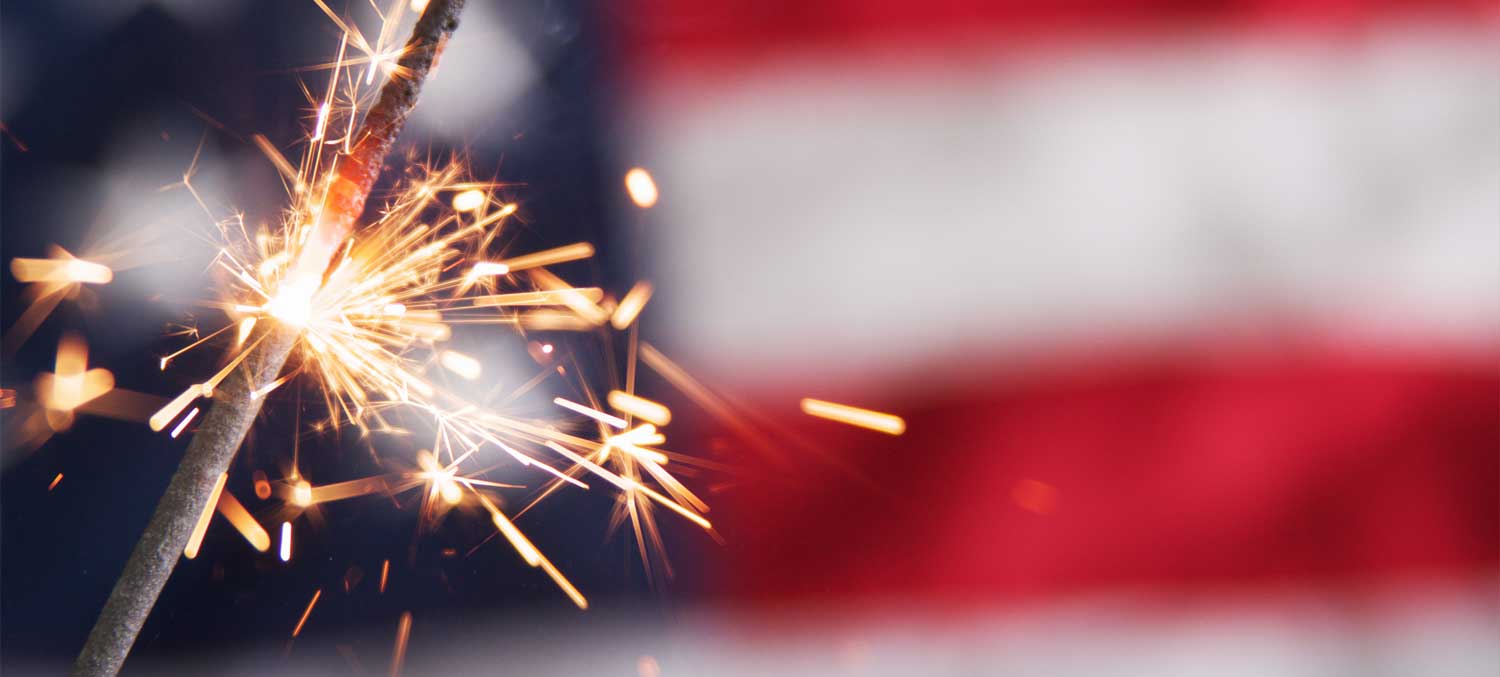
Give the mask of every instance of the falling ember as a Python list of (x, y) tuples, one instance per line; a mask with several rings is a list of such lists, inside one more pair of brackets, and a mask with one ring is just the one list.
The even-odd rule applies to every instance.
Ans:
[(294, 638), (298, 636), (309, 617), (314, 607), (317, 603), (321, 595), (321, 587), (314, 594), (291, 634)]
[(658, 189), (653, 178), (648, 171), (643, 168), (637, 167), (629, 170), (626, 174), (624, 180), (627, 192), (634, 203), (639, 207), (645, 209), (655, 205), (659, 197)]
[(199, 414), (200, 410), (198, 407), (194, 407), (174, 428), (170, 433), (170, 437), (174, 439), (178, 437), (194, 418)]
[(207, 503), (202, 511), (186, 546), (183, 555), (188, 559), (194, 559), (198, 552), (205, 533), (218, 504), (221, 493), (227, 479), (227, 473), (223, 473), (218, 478)]
[(484, 205), (486, 198), (484, 191), (476, 189), (470, 189), (457, 194), (452, 201), (452, 206), (455, 211), (460, 212), (472, 212), (477, 210)]
[(467, 380), (476, 380), (481, 374), (481, 364), (473, 358), (453, 350), (444, 350), (440, 355), (440, 362), (445, 369)]
[(666, 406), (630, 393), (614, 390), (609, 393), (608, 398), (609, 405), (619, 411), (659, 426), (666, 426), (671, 421), (671, 412)]
[(893, 435), (901, 435), (905, 430), (905, 423), (903, 419), (894, 415), (811, 398), (803, 398), (801, 402), (801, 409), (805, 414)]
[(47, 487), (47, 491), (50, 492), (60, 483), (63, 478), (63, 473), (58, 473)]
[(412, 625), (412, 616), (410, 612), (404, 612), (400, 615), (390, 671), (391, 677), (396, 677), (400, 674), (405, 658), (408, 640)]
[(264, 472), (257, 469), (252, 475), (255, 494), (259, 499), (264, 500), (270, 498), (272, 491), (270, 484)]
[(390, 566), (390, 562), (388, 559), (383, 561), (381, 572), (379, 587), (379, 593), (384, 594), (387, 584)]
[(644, 280), (634, 285), (621, 301), (611, 317), (611, 325), (618, 330), (624, 330), (633, 323), (651, 296), (653, 291), (652, 285)]
[(292, 527), (290, 523), (284, 521), (281, 526), (280, 533), (280, 542), (279, 553), (280, 559), (284, 562), (289, 562), (292, 552)]

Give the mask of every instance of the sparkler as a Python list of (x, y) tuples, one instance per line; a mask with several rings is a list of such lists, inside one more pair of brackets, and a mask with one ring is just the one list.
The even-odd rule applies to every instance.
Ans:
[[(117, 673), (175, 564), (196, 529), (195, 521), (205, 506), (210, 506), (229, 464), (257, 414), (262, 399), (253, 395), (276, 378), (299, 336), (295, 323), (277, 323), (260, 333), (238, 359), (198, 389), (198, 395), (209, 396), (219, 389), (220, 401), (210, 411), (188, 449), (152, 519), (115, 586), (73, 669), (77, 674), (106, 675)], [(346, 152), (329, 176), (314, 225), (305, 227), (297, 256), (284, 280), (282, 314), (290, 318), (310, 298), (330, 261), (364, 211), (364, 203), (384, 161), (448, 35), (456, 28), (463, 0), (435, 0), (425, 10), (392, 68), (402, 75), (387, 79), (374, 106), (366, 113), (357, 135), (346, 137)], [(371, 72), (380, 61), (371, 47)], [(346, 29), (345, 35), (359, 35)]]
[[(516, 525), (514, 518), (565, 487), (589, 490), (590, 482), (619, 491), (611, 528), (629, 521), (647, 571), (662, 549), (653, 511), (662, 507), (710, 532), (709, 506), (666, 469), (694, 460), (661, 449), (672, 413), (666, 405), (635, 393), (637, 360), (654, 370), (705, 409), (752, 437), (760, 436), (722, 400), (637, 335), (637, 320), (652, 296), (653, 286), (640, 281), (617, 301), (598, 288), (574, 286), (547, 268), (595, 255), (586, 241), (505, 258), (491, 254), (497, 236), (518, 207), (494, 200), (492, 184), (467, 181), (461, 163), (417, 167), (377, 220), (356, 228), (381, 167), (457, 19), (463, 0), (411, 3), (422, 15), (405, 46), (392, 47), (392, 32), (406, 3), (393, 2), (373, 43), (319, 0), (313, 0), (343, 30), (327, 90), (313, 100), (316, 112), (306, 154), (294, 164), (264, 135), (251, 139), (283, 177), (293, 202), (278, 231), (249, 232), (240, 216), (218, 222), (224, 244), (213, 264), (225, 282), (214, 302), (231, 321), (159, 361), (164, 371), (186, 351), (233, 340), (226, 364), (209, 378), (188, 387), (149, 416), (149, 427), (175, 438), (199, 424), (180, 466), (114, 589), (74, 668), (78, 675), (117, 673), (179, 555), (194, 559), (217, 512), (259, 552), (271, 551), (273, 534), (225, 487), (229, 465), (267, 396), (300, 374), (315, 380), (329, 415), (314, 428), (400, 433), (401, 412), (422, 417), (434, 428), (431, 445), (417, 454), (414, 467), (335, 484), (313, 485), (293, 464), (284, 480), (273, 481), (257, 469), (252, 478), (255, 497), (284, 501), (265, 524), (279, 524), (276, 555), (284, 562), (292, 560), (293, 522), (320, 505), (375, 494), (390, 496), (419, 491), (422, 529), (433, 526), (455, 508), (481, 512), (527, 564), (540, 569), (581, 609), (589, 601)], [(601, 397), (579, 378), (581, 397), (553, 399), (558, 408), (582, 416), (597, 435), (574, 435), (549, 423), (511, 417), (452, 392), (425, 374), (433, 366), (471, 382), (486, 375), (481, 361), (441, 345), (451, 336), (452, 324), (500, 324), (520, 331), (629, 332), (625, 382)], [(57, 371), (36, 384), (54, 430), (65, 429), (74, 409), (112, 389), (112, 375), (101, 369), (87, 370), (82, 344), (59, 346)], [(52, 305), (82, 285), (108, 283), (112, 268), (56, 249), (49, 259), (14, 259), (11, 271)], [(475, 470), (483, 450), (540, 473), (546, 481), (533, 502), (511, 516), (502, 511), (493, 490), (518, 486), (483, 479), (493, 465)], [(905, 429), (900, 417), (817, 400), (802, 401), (805, 413), (897, 435)], [(509, 394), (513, 400), (566, 368), (551, 344), (532, 340), (528, 349), (545, 370)], [(660, 199), (655, 180), (637, 167), (624, 178), (629, 197), (644, 210)], [(410, 613), (401, 618), (391, 672), (400, 670), (411, 625)], [(387, 77), (373, 103), (359, 94), (379, 73)], [(317, 590), (291, 632), (299, 635), (321, 596)], [(384, 594), (391, 568), (385, 560), (378, 589)], [(193, 192), (190, 169), (181, 185)]]

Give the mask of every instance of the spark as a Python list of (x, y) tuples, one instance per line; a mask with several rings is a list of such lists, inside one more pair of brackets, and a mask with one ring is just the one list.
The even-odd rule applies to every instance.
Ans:
[(113, 390), (114, 378), (112, 373), (102, 368), (87, 369), (88, 346), (78, 334), (66, 333), (60, 340), (56, 354), (54, 372), (39, 374), (35, 382), (35, 392), (40, 403), (46, 411), (46, 421), (53, 431), (63, 431), (70, 427), (74, 419), (75, 410)]
[(388, 559), (383, 560), (379, 585), (379, 593), (384, 594), (387, 584), (390, 566), (390, 561)]
[(513, 258), (500, 262), (505, 265), (510, 272), (552, 265), (589, 258), (593, 256), (595, 252), (591, 244), (584, 242), (580, 242)]
[(227, 473), (222, 473), (217, 479), (208, 501), (200, 515), (184, 551), (184, 556), (188, 559), (194, 559), (198, 552), (207, 529), (218, 504), (220, 495), (227, 480)]
[(484, 192), (478, 189), (470, 189), (456, 194), (452, 201), (452, 206), (455, 211), (460, 212), (474, 212), (484, 205), (487, 198)]
[(257, 470), (252, 475), (255, 494), (259, 499), (264, 500), (270, 498), (272, 492), (271, 487), (264, 472)]
[(557, 396), (553, 401), (557, 405), (584, 415), (616, 428), (623, 429), (628, 427), (628, 423), (623, 419), (587, 406)]
[(636, 167), (629, 170), (625, 175), (624, 181), (628, 193), (633, 202), (642, 209), (646, 209), (655, 205), (659, 197), (658, 189), (653, 178), (649, 172), (643, 168)]
[(893, 435), (901, 435), (905, 430), (905, 423), (903, 419), (891, 414), (810, 398), (802, 398), (801, 409), (805, 414)]
[(402, 613), (399, 619), (395, 645), (393, 652), (390, 673), (391, 677), (396, 677), (400, 674), (405, 658), (408, 641), (412, 625), (412, 614), (407, 611)]
[(72, 257), (63, 252), (61, 257), (48, 259), (16, 258), (11, 261), (11, 271), (17, 281), (25, 283), (71, 283), (106, 284), (113, 280), (113, 271), (106, 265)]
[(630, 393), (615, 390), (610, 392), (607, 399), (610, 406), (628, 415), (648, 421), (657, 426), (665, 426), (670, 422), (671, 412), (666, 406)]
[(471, 269), (468, 275), (469, 280), (476, 280), (481, 277), (500, 276), (507, 275), (510, 271), (509, 266), (503, 263), (491, 262), (478, 262)]
[(321, 595), (321, 587), (315, 591), (315, 592), (292, 632), (291, 636), (295, 638), (299, 635), (302, 629), (309, 617), (314, 607), (317, 603)]
[(481, 374), (481, 364), (470, 356), (451, 350), (444, 350), (440, 355), (440, 361), (443, 367), (453, 373), (467, 380), (476, 380)]
[(270, 537), (265, 530), (233, 495), (227, 491), (221, 491), (217, 505), (218, 510), (241, 534), (258, 552), (266, 552), (270, 546)]
[(619, 305), (611, 316), (611, 325), (618, 330), (624, 330), (633, 323), (651, 296), (653, 291), (652, 285), (644, 280), (634, 285), (621, 300)]
[(250, 335), (256, 324), (258, 318), (252, 317), (241, 319), (236, 339), (236, 347), (242, 346)]
[(313, 504), (312, 488), (310, 484), (304, 480), (298, 480), (294, 486), (293, 493), (293, 503), (304, 508)]
[(170, 437), (175, 439), (199, 413), (199, 407), (194, 407), (174, 428), (170, 433)]
[[(260, 470), (252, 477), (257, 498), (280, 501), (280, 558), (290, 561), (293, 519), (306, 513), (316, 526), (325, 503), (420, 491), (418, 535), (443, 519), (487, 511), (496, 530), (526, 563), (541, 570), (581, 609), (589, 601), (498, 507), (494, 491), (522, 487), (487, 480), (497, 457), (541, 476), (540, 499), (565, 486), (590, 490), (580, 478), (588, 471), (619, 490), (642, 551), (661, 548), (651, 510), (659, 504), (708, 530), (707, 506), (664, 468), (679, 457), (660, 450), (672, 411), (633, 392), (637, 319), (654, 291), (649, 282), (638, 282), (617, 302), (601, 288), (570, 284), (549, 268), (590, 258), (596, 250), (588, 241), (517, 253), (507, 223), (519, 206), (494, 201), (497, 184), (471, 181), (463, 161), (413, 165), (375, 217), (357, 227), (334, 207), (349, 188), (337, 169), (358, 142), (351, 130), (372, 99), (365, 87), (377, 73), (405, 78), (392, 37), (405, 3), (380, 8), (380, 35), (364, 34), (320, 0), (314, 1), (339, 29), (339, 55), (316, 94), (306, 89), (311, 126), (300, 158), (290, 159), (262, 135), (250, 137), (284, 180), (291, 203), (280, 221), (251, 228), (239, 214), (216, 220), (218, 253), (212, 271), (216, 284), (203, 305), (222, 310), (226, 324), (185, 334), (192, 343), (160, 359), (163, 371), (182, 354), (212, 346), (226, 351), (212, 377), (190, 385), (148, 417), (152, 430), (185, 431), (198, 412), (193, 403), (209, 396), (279, 326), (297, 329), (294, 366), (251, 394), (260, 399), (297, 377), (320, 401), (311, 432), (336, 434), (347, 426), (371, 441), (371, 452), (386, 469), (379, 474), (315, 486), (298, 472), (296, 444), (285, 480), (273, 484)], [(479, 381), (486, 372), (478, 359), (448, 347), (456, 326), (491, 325), (521, 334), (544, 371), (491, 406), (495, 395), (475, 401), (432, 373), (437, 366), (465, 381)], [(577, 331), (607, 337), (610, 329), (631, 331), (628, 382), (622, 387), (595, 388), (582, 377), (582, 368), (559, 353), (562, 346), (529, 335), (539, 331)], [(584, 438), (564, 431), (562, 415), (540, 420), (515, 416), (504, 405), (558, 376), (588, 405), (557, 397), (557, 406), (588, 418), (598, 430)], [(433, 438), (413, 459), (391, 459), (388, 441), (429, 432)], [(227, 517), (259, 550), (264, 529), (247, 513)], [(294, 632), (296, 637), (322, 590), (317, 591)], [(600, 410), (599, 400), (636, 422)], [(380, 591), (389, 577), (389, 559), (382, 564)], [(652, 197), (656, 201), (654, 182), (640, 169)]]
[(60, 483), (63, 478), (63, 473), (58, 473), (47, 487), (47, 491), (50, 492)]
[(194, 384), (185, 390), (175, 398), (151, 416), (148, 422), (150, 428), (154, 431), (160, 431), (172, 420), (196, 399), (204, 394), (203, 384)]

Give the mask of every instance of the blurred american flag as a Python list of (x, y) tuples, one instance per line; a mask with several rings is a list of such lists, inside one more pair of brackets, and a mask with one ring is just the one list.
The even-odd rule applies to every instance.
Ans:
[[(953, 614), (979, 625), (1011, 618), (1023, 628), (980, 635), (1028, 670), (1198, 673), (1237, 663), (1246, 673), (1363, 671), (1493, 673), (1500, 668), (1496, 575), (1500, 545), (1500, 94), (1497, 5), (1489, 2), (1265, 1), (1192, 3), (1127, 0), (1052, 3), (919, 0), (824, 2), (638, 0), (617, 14), (626, 117), (615, 126), (624, 156), (653, 170), (663, 195), (640, 229), (660, 292), (655, 303), (670, 352), (807, 441), (754, 458), (716, 521), (731, 536), (713, 576), (744, 609), (834, 615), (833, 625), (771, 623), (788, 643), (874, 625), (928, 660)], [(894, 439), (799, 416), (794, 403), (808, 395), (904, 414), (909, 432)], [(901, 650), (877, 651), (874, 671), (901, 671)], [(970, 646), (972, 663), (924, 663), (964, 673), (991, 650)], [(1058, 628), (1059, 651), (1036, 648), (1041, 626)]]

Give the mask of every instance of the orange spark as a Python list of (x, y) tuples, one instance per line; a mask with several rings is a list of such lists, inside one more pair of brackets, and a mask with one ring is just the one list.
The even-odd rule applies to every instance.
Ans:
[(802, 411), (809, 415), (881, 432), (893, 435), (901, 435), (905, 430), (905, 421), (899, 417), (891, 414), (805, 397), (801, 402)]
[(412, 625), (412, 616), (409, 611), (402, 613), (399, 620), (395, 644), (390, 671), (391, 677), (396, 677), (400, 674), (405, 658), (408, 640)]
[(653, 286), (648, 282), (640, 281), (622, 298), (619, 305), (615, 310), (611, 318), (611, 325), (618, 330), (624, 330), (633, 323), (653, 293)]
[(659, 198), (659, 192), (653, 178), (649, 172), (643, 168), (637, 167), (629, 170), (624, 177), (625, 186), (630, 197), (637, 206), (644, 209), (654, 206)]
[(257, 551), (264, 552), (270, 548), (270, 537), (266, 531), (231, 493), (226, 491), (221, 491), (217, 504), (218, 511), (225, 516), (228, 520)]
[(444, 350), (440, 355), (439, 360), (443, 367), (455, 374), (467, 380), (475, 380), (481, 375), (481, 364), (470, 356), (451, 350)]
[(484, 191), (476, 189), (470, 189), (457, 194), (452, 201), (452, 206), (455, 211), (460, 212), (472, 212), (477, 210), (484, 205), (486, 198)]
[(218, 478), (207, 503), (202, 511), (186, 546), (183, 555), (188, 559), (194, 559), (198, 553), (202, 541), (218, 503), (220, 495), (227, 479), (227, 473), (223, 473)]
[(300, 633), (303, 627), (319, 599), (321, 595), (321, 588), (319, 588), (312, 597), (305, 610), (292, 632), (292, 637), (297, 637)]
[(619, 411), (659, 426), (666, 426), (671, 421), (671, 411), (664, 405), (632, 394), (617, 390), (613, 390), (608, 395), (608, 402), (610, 406)]

